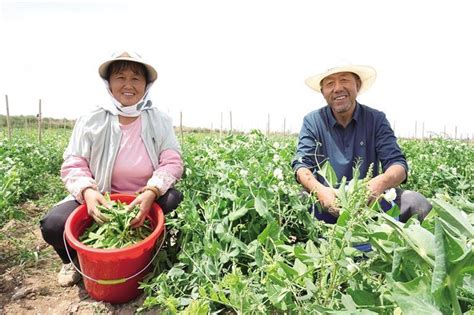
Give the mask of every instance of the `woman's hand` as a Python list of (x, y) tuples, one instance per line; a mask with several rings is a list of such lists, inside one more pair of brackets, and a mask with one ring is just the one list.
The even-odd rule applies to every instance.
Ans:
[(153, 204), (158, 197), (154, 191), (150, 190), (146, 190), (141, 193), (128, 205), (128, 210), (132, 209), (135, 205), (139, 205), (140, 209), (139, 213), (135, 218), (130, 221), (130, 227), (136, 228), (140, 226), (144, 223), (146, 216), (149, 212)]
[(102, 224), (109, 220), (108, 218), (101, 213), (97, 207), (98, 205), (102, 205), (108, 208), (111, 206), (102, 194), (96, 190), (92, 188), (86, 188), (83, 192), (83, 196), (86, 204), (88, 213), (97, 223)]

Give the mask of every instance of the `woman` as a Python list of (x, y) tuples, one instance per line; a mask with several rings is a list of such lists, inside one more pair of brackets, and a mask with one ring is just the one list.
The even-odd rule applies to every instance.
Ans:
[[(64, 161), (61, 168), (61, 177), (70, 195), (52, 209), (40, 222), (43, 239), (52, 246), (63, 261), (63, 265), (58, 275), (58, 281), (61, 286), (72, 286), (80, 279), (80, 275), (73, 266), (67, 254), (64, 244), (63, 237), (65, 222), (74, 209), (85, 202), (88, 213), (97, 223), (103, 223), (106, 219), (96, 206), (100, 205), (109, 206), (103, 194), (107, 192), (117, 193), (138, 194), (130, 206), (140, 205), (140, 212), (130, 223), (133, 228), (143, 224), (146, 216), (155, 200), (159, 203), (165, 213), (174, 210), (182, 200), (182, 194), (171, 186), (182, 177), (183, 165), (179, 147), (170, 118), (153, 107), (148, 95), (151, 86), (157, 78), (157, 72), (152, 66), (142, 60), (139, 55), (129, 52), (122, 52), (114, 55), (99, 67), (99, 74), (104, 81), (112, 102), (80, 118), (76, 123), (67, 148), (64, 154)], [(73, 259), (76, 254), (71, 247), (67, 248)]]

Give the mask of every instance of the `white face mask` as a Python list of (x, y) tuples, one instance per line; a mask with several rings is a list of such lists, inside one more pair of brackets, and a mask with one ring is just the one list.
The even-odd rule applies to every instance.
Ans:
[(141, 100), (138, 101), (135, 105), (129, 106), (124, 106), (118, 101), (114, 97), (110, 89), (109, 82), (106, 80), (104, 80), (107, 90), (114, 106), (103, 106), (103, 108), (107, 110), (116, 115), (128, 117), (138, 117), (143, 111), (148, 109), (152, 107), (152, 101), (148, 99), (148, 93), (152, 83), (151, 83), (146, 86), (145, 93)]

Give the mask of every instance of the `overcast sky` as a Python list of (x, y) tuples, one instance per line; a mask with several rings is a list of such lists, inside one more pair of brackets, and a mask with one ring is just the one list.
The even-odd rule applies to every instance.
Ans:
[(265, 130), (268, 116), (271, 130), (282, 130), (284, 120), (288, 129), (297, 132), (306, 113), (325, 105), (323, 97), (303, 84), (306, 78), (342, 62), (371, 65), (378, 71), (377, 80), (370, 90), (359, 96), (358, 100), (362, 103), (384, 111), (398, 136), (413, 136), (416, 123), (418, 136), (423, 131), (446, 132), (453, 136), (457, 125), (457, 135), (473, 137), (473, 97), (474, 50), (472, 42), (474, 23), (470, 1), (451, 0), (441, 1), (377, 1), (257, 0), (89, 1), (14, 1), (2, 0), (1, 5), (0, 36), (2, 43), (0, 54), (0, 114), (6, 114), (4, 95), (8, 95), (11, 115), (35, 115), (38, 110), (38, 100), (42, 99), (43, 117), (75, 118), (108, 101), (103, 83), (97, 73), (98, 65), (113, 52), (124, 48), (137, 51), (158, 69), (158, 79), (152, 89), (154, 103), (173, 118), (174, 124), (178, 125), (181, 110), (184, 125), (220, 128), (221, 112), (224, 118), (224, 128), (229, 128), (229, 112), (233, 111), (233, 128), (243, 129), (258, 128)]

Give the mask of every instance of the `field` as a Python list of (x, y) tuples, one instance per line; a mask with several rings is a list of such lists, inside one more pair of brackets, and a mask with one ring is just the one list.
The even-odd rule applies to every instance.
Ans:
[[(458, 314), (474, 311), (474, 251), (472, 246), (474, 233), (474, 145), (466, 143), (441, 139), (423, 140), (399, 140), (410, 164), (409, 180), (403, 188), (415, 190), (430, 198), (434, 209), (422, 225), (415, 218), (403, 225), (396, 220), (396, 207), (386, 214), (366, 205), (366, 179), (352, 180), (347, 191), (339, 191), (342, 214), (336, 225), (332, 226), (315, 221), (308, 209), (315, 200), (302, 196), (290, 166), (296, 143), (296, 137), (265, 136), (255, 131), (247, 135), (228, 135), (184, 134), (182, 145), (186, 168), (185, 175), (177, 186), (186, 197), (177, 210), (166, 217), (168, 232), (164, 247), (156, 259), (154, 273), (142, 284), (145, 294), (141, 299), (127, 306), (94, 305), (94, 312), (116, 312), (132, 306), (144, 312), (158, 310), (172, 313), (205, 314), (217, 312), (251, 314), (288, 313), (391, 314), (395, 313)], [(18, 234), (18, 227), (30, 223), (30, 229), (37, 229), (37, 222), (50, 206), (66, 195), (58, 176), (62, 153), (67, 142), (68, 131), (54, 129), (45, 135), (42, 145), (37, 145), (33, 134), (16, 131), (14, 141), (0, 140), (0, 270), (4, 283), (6, 275), (19, 268), (27, 275), (47, 265), (50, 281), (60, 261), (37, 238), (33, 247), (25, 235)], [(51, 308), (52, 294), (29, 294), (5, 306), (5, 311), (22, 311), (22, 305), (41, 305), (43, 299)], [(370, 243), (374, 251), (364, 254), (352, 246), (359, 243)], [(0, 282), (0, 289), (8, 298), (17, 292)], [(51, 282), (48, 293), (59, 292)], [(326, 176), (330, 176), (330, 168), (325, 168)], [(30, 304), (26, 301), (32, 297), (36, 300)], [(80, 301), (75, 304), (80, 311)]]

